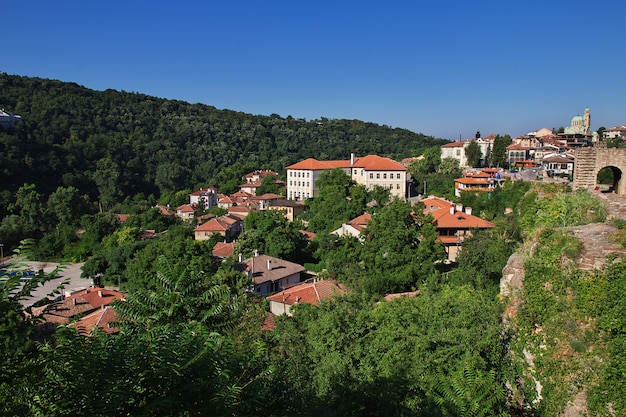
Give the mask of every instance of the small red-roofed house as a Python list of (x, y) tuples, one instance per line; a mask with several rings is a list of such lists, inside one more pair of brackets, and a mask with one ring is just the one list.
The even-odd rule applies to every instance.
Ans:
[(469, 206), (464, 209), (461, 204), (455, 204), (440, 197), (428, 196), (430, 197), (421, 201), (425, 204), (424, 215), (432, 215), (438, 234), (438, 240), (443, 243), (449, 260), (454, 262), (465, 238), (471, 235), (473, 230), (482, 229), (492, 229), (494, 224), (479, 217), (472, 214), (472, 210)]
[(120, 329), (115, 326), (117, 321), (117, 317), (114, 309), (110, 306), (103, 306), (103, 307), (87, 315), (72, 323), (67, 325), (67, 327), (75, 329), (80, 334), (84, 336), (89, 336), (93, 335), (96, 329), (100, 329), (106, 333), (111, 334), (118, 334)]
[(299, 284), (286, 289), (267, 298), (270, 304), (270, 312), (275, 315), (280, 315), (284, 314), (292, 316), (291, 308), (298, 303), (304, 303), (317, 306), (322, 301), (333, 297), (337, 295), (343, 295), (346, 291), (342, 285), (333, 280), (312, 280), (314, 281)]
[(231, 242), (217, 242), (214, 246), (212, 250), (212, 256), (217, 260), (222, 260), (233, 255), (234, 253), (235, 241)]
[(213, 218), (194, 229), (194, 234), (195, 240), (209, 240), (213, 235), (218, 234), (222, 236), (226, 242), (229, 242), (236, 238), (243, 228), (243, 223), (241, 219), (232, 217), (228, 215)]
[(362, 241), (363, 239), (361, 235), (362, 230), (365, 229), (372, 218), (371, 214), (367, 212), (351, 220), (347, 223), (343, 223), (341, 227), (331, 232), (333, 234), (341, 237), (346, 236), (352, 236), (357, 238)]
[(197, 211), (198, 210), (197, 205), (189, 204), (184, 204), (180, 206), (179, 206), (176, 211), (176, 216), (182, 220), (191, 221), (194, 217)]
[(458, 178), (454, 180), (455, 186), (455, 196), (460, 198), (462, 191), (476, 191), (480, 192), (493, 190), (495, 181), (486, 174), (483, 176), (477, 176)]

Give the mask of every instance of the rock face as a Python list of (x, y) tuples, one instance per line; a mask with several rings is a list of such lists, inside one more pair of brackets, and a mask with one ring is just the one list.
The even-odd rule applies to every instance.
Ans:
[[(621, 258), (626, 256), (626, 250), (613, 239), (618, 230), (612, 223), (595, 223), (582, 226), (571, 227), (566, 229), (582, 242), (583, 248), (577, 261), (578, 267), (583, 270), (592, 270), (603, 269), (613, 257)], [(533, 248), (528, 248), (512, 254), (503, 270), (503, 274), (500, 284), (500, 297), (506, 301), (506, 306), (502, 318), (505, 326), (513, 325), (518, 309), (522, 302), (524, 278), (525, 274), (524, 263), (528, 256), (532, 256)], [(608, 219), (626, 219), (626, 198), (612, 194), (596, 194), (607, 210)], [(586, 390), (583, 386), (569, 401), (560, 415), (562, 417), (582, 417), (588, 415), (586, 396)], [(535, 366), (531, 356), (526, 355), (523, 359), (527, 365), (527, 376), (534, 382), (537, 393), (537, 398), (541, 398), (541, 383), (535, 376)], [(515, 397), (515, 389), (510, 382), (506, 383)], [(514, 355), (516, 354), (507, 348), (508, 353)]]

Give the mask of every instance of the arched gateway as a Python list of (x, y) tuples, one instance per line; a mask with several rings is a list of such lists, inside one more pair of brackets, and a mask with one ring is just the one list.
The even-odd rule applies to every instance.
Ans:
[(605, 143), (600, 142), (594, 146), (581, 148), (575, 150), (574, 182), (573, 185), (574, 190), (583, 189), (590, 189), (595, 187), (598, 174), (603, 168), (610, 168), (613, 172), (614, 181), (613, 188), (618, 195), (626, 196), (626, 182), (624, 179), (624, 173), (626, 173), (626, 148), (607, 148)]

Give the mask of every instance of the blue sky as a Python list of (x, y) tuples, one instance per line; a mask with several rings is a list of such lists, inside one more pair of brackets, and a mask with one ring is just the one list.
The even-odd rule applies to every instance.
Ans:
[(310, 120), (322, 117), (355, 119), (403, 128), (433, 136), (451, 139), (474, 137), (474, 132), (518, 135), (544, 127), (569, 126), (571, 118), (590, 107), (593, 129), (626, 123), (626, 33), (622, 19), (626, 12), (626, 2), (614, 0), (446, 1), (247, 1), (84, 1), (17, 1), (0, 26), (3, 51), (0, 57), (0, 72), (69, 81), (97, 90), (115, 89), (192, 102), (254, 114), (277, 114)]

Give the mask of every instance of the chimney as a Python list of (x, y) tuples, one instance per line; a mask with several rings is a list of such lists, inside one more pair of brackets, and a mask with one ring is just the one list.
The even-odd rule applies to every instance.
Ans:
[(269, 260), (267, 262), (267, 268), (270, 272), (272, 269), (272, 262), (273, 261)]
[(457, 202), (456, 207), (456, 211), (462, 212), (463, 210), (463, 206), (462, 204), (458, 204)]
[(354, 164), (355, 154), (353, 153), (351, 153), (350, 160), (350, 166), (352, 167)]
[(255, 249), (254, 252), (254, 257), (258, 257), (259, 255), (259, 253), (257, 249)]
[(101, 298), (103, 298), (103, 292), (100, 290), (98, 290), (98, 296)]
[(455, 211), (455, 207), (454, 205), (450, 205), (450, 206), (449, 210), (451, 215), (454, 215)]
[(239, 253), (238, 256), (238, 262), (241, 263), (243, 259), (242, 258), (242, 253)]
[(75, 306), (76, 306), (77, 301), (76, 298), (72, 298), (72, 305)]
[(465, 209), (465, 213), (468, 215), (472, 215), (472, 208), (470, 207), (466, 207)]

